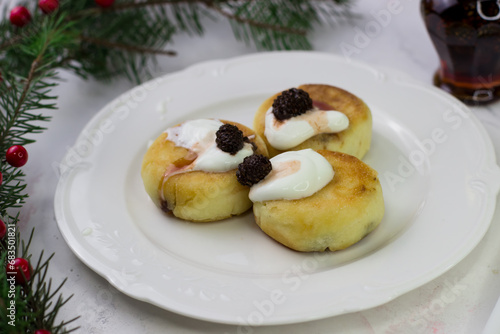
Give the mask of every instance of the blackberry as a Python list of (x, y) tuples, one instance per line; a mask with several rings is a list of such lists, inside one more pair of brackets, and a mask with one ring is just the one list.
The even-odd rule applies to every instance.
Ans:
[(230, 155), (235, 155), (239, 150), (243, 148), (244, 144), (244, 138), (243, 133), (237, 126), (229, 124), (222, 124), (216, 133), (216, 141), (217, 147), (223, 151), (232, 154)]
[(312, 109), (313, 105), (312, 100), (307, 92), (301, 89), (293, 88), (282, 92), (274, 101), (272, 106), (274, 115), (276, 119), (281, 120), (289, 119), (289, 118), (297, 116), (304, 113), (308, 110)]
[(236, 172), (236, 176), (239, 183), (247, 186), (251, 186), (257, 183), (266, 177), (272, 170), (272, 166), (270, 160), (266, 157), (262, 155), (257, 155), (255, 154), (250, 156), (245, 157), (242, 163), (240, 163)]

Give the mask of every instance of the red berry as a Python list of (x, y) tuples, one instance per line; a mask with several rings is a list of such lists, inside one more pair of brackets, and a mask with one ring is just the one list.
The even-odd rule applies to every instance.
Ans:
[(43, 13), (48, 14), (49, 14), (56, 10), (59, 6), (59, 1), (57, 0), (39, 0), (38, 6), (42, 11)]
[(20, 145), (14, 145), (9, 148), (6, 153), (6, 159), (9, 164), (14, 167), (20, 167), (25, 165), (28, 159), (28, 153), (26, 149), (22, 146)]
[(115, 0), (95, 0), (95, 3), (99, 6), (105, 8), (112, 6)]
[(37, 330), (33, 333), (36, 334), (50, 334), (52, 333), (48, 330), (42, 329), (38, 329), (40, 330)]
[(7, 264), (6, 269), (7, 275), (11, 277), (14, 276), (16, 284), (21, 285), (27, 283), (31, 279), (31, 275), (32, 269), (29, 263), (26, 259), (22, 258), (16, 258)]
[(2, 184), (3, 180), (3, 175), (0, 171), (0, 186)]
[(0, 221), (0, 239), (4, 238), (5, 234), (6, 236), (7, 229), (6, 225), (1, 219)]
[(14, 25), (18, 27), (22, 27), (29, 23), (31, 19), (31, 15), (27, 8), (23, 6), (17, 6), (12, 9), (10, 13), (10, 22)]

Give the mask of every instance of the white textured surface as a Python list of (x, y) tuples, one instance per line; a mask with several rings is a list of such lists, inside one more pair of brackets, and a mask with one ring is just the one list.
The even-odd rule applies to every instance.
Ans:
[[(482, 241), (465, 259), (441, 276), (421, 287), (377, 308), (302, 324), (251, 328), (215, 324), (186, 318), (125, 296), (77, 259), (62, 239), (54, 219), (53, 198), (59, 175), (55, 171), (82, 129), (92, 116), (111, 100), (133, 87), (129, 82), (121, 81), (108, 85), (91, 81), (85, 82), (68, 73), (61, 73), (66, 82), (57, 88), (59, 110), (49, 112), (53, 117), (45, 133), (36, 137), (37, 142), (29, 147), (30, 160), (25, 168), (28, 175), (28, 190), (31, 196), (23, 210), (20, 223), (23, 230), (28, 231), (33, 225), (37, 228), (31, 251), (35, 253), (44, 248), (46, 253), (57, 252), (50, 265), (50, 274), (56, 283), (68, 277), (62, 293), (75, 295), (61, 311), (61, 319), (67, 319), (80, 315), (76, 323), (82, 328), (77, 333), (330, 333), (452, 333), (481, 333), (500, 293), (499, 267), (500, 263), (500, 216), (496, 213), (490, 228)], [(423, 82), (430, 83), (438, 60), (421, 20), (417, 1), (363, 1), (357, 2), (356, 11), (364, 15), (350, 23), (330, 28), (324, 27), (317, 30), (312, 37), (316, 50), (343, 56), (342, 46), (348, 44), (355, 47), (352, 58), (372, 65), (390, 67), (404, 72)], [(222, 20), (216, 23), (208, 22), (205, 37), (178, 37), (170, 47), (179, 53), (178, 57), (161, 59), (158, 76), (180, 70), (204, 60), (226, 58), (256, 52), (252, 48), (235, 41), (228, 25)], [(498, 157), (500, 153), (500, 106), (498, 103), (484, 108), (473, 108), (474, 113), (483, 123), (491, 136)], [(399, 3), (397, 13), (389, 17), (386, 25), (361, 43), (359, 31), (364, 29), (371, 22), (376, 22), (374, 14), (388, 8), (391, 3)], [(158, 110), (160, 114), (169, 108), (168, 102)], [(100, 141), (99, 134), (95, 134), (94, 141)]]
[[(429, 85), (422, 85), (398, 71), (375, 68), (326, 53), (312, 52), (274, 52), (200, 63), (183, 71), (161, 77), (137, 87), (112, 101), (92, 118), (61, 162), (63, 172), (55, 196), (55, 212), (59, 228), (65, 240), (78, 257), (125, 294), (181, 314), (204, 320), (231, 324), (272, 325), (308, 321), (367, 309), (387, 302), (432, 280), (463, 259), (483, 237), (491, 221), (500, 184), (500, 173), (489, 136), (472, 112), (445, 93)], [(140, 178), (140, 164), (148, 141), (169, 126), (203, 115), (250, 124), (255, 111), (266, 97), (281, 89), (302, 82), (320, 82), (342, 87), (362, 97), (371, 108), (374, 121), (371, 149), (363, 159), (379, 173), (387, 211), (380, 226), (362, 241), (341, 252), (314, 254), (293, 253), (264, 236), (255, 224), (251, 214), (239, 216), (216, 224), (187, 224), (167, 217), (154, 206), (146, 194)], [(167, 119), (159, 123), (155, 107), (162, 102), (167, 92), (171, 104)], [(208, 204), (205, 200), (197, 198), (193, 202), (200, 210)], [(217, 185), (210, 185), (206, 197), (219, 191)], [(258, 78), (241, 81), (253, 74)]]

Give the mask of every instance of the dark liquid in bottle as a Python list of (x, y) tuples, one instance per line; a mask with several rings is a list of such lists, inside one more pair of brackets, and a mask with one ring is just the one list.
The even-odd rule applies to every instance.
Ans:
[(475, 1), (445, 0), (423, 0), (421, 8), (427, 29), (440, 58), (440, 67), (434, 77), (434, 84), (450, 93), (466, 103), (471, 104), (485, 104), (500, 99), (500, 1), (492, 0)]

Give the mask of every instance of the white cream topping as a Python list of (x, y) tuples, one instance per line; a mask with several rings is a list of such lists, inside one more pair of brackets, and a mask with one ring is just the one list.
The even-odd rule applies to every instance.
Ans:
[(290, 151), (282, 153), (270, 159), (272, 166), (272, 171), (261, 181), (251, 187), (249, 195), (251, 201), (258, 202), (283, 199), (288, 200), (298, 199), (310, 196), (320, 190), (325, 186), (333, 179), (334, 173), (333, 167), (322, 155), (311, 149), (306, 149), (298, 151)]
[(266, 112), (265, 121), (265, 135), (270, 144), (275, 148), (281, 150), (286, 150), (294, 147), (314, 136), (321, 133), (336, 133), (347, 129), (349, 125), (349, 120), (346, 115), (338, 111), (332, 110), (322, 110), (314, 108), (301, 115), (293, 117), (289, 119), (281, 121), (277, 120), (274, 115), (271, 108)]
[(194, 152), (197, 156), (188, 170), (196, 170), (210, 172), (224, 172), (232, 169), (237, 168), (238, 164), (242, 162), (245, 157), (253, 154), (253, 149), (251, 143), (244, 143), (244, 147), (234, 155), (223, 151), (218, 148), (215, 141), (217, 131), (224, 123), (215, 119), (198, 119), (185, 122), (178, 126), (167, 129), (166, 132), (168, 134), (167, 139), (173, 142), (177, 146), (186, 148)]

